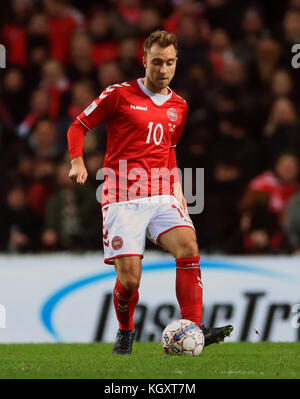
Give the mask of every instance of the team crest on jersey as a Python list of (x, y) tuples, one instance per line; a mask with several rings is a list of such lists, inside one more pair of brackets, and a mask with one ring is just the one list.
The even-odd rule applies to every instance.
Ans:
[(119, 236), (115, 236), (112, 240), (112, 247), (114, 250), (118, 250), (122, 248), (123, 244), (123, 239)]
[(167, 111), (168, 118), (173, 122), (176, 122), (177, 120), (177, 113), (176, 109), (172, 108), (169, 108)]

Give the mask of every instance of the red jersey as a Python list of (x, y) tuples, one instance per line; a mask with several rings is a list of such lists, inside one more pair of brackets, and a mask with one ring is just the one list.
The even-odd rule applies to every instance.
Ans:
[(270, 195), (269, 203), (269, 207), (270, 211), (275, 212), (282, 212), (284, 211), (291, 196), (297, 191), (298, 187), (298, 183), (283, 183), (276, 177), (274, 173), (270, 171), (266, 171), (252, 180), (249, 184), (248, 188), (249, 190), (265, 192)]
[(86, 129), (90, 130), (105, 121), (107, 132), (107, 146), (104, 163), (104, 175), (108, 167), (114, 173), (108, 173), (103, 188), (102, 205), (113, 202), (127, 201), (131, 199), (151, 196), (165, 194), (173, 194), (169, 171), (176, 165), (176, 159), (174, 149), (182, 132), (185, 122), (188, 108), (185, 100), (170, 89), (167, 96), (152, 93), (142, 84), (141, 79), (132, 81), (109, 86), (77, 118)]

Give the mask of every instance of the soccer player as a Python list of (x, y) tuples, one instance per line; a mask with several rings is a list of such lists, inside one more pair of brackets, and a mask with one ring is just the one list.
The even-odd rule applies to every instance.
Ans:
[(168, 87), (176, 70), (178, 44), (175, 34), (164, 31), (155, 31), (145, 40), (143, 61), (145, 69), (145, 77), (132, 81), (108, 86), (77, 118), (70, 127), (68, 133), (68, 140), (71, 163), (70, 178), (82, 185), (88, 177), (83, 158), (83, 146), (85, 133), (105, 121), (107, 129), (107, 146), (104, 163), (105, 180), (102, 193), (103, 237), (105, 263), (115, 266), (117, 277), (113, 293), (115, 310), (119, 325), (119, 329), (113, 350), (115, 354), (131, 354), (135, 333), (133, 317), (135, 308), (139, 298), (139, 288), (146, 235), (164, 250), (173, 255), (176, 260), (176, 295), (181, 311), (182, 318), (191, 320), (201, 326), (205, 336), (205, 345), (221, 341), (232, 332), (232, 325), (208, 329), (201, 325), (202, 309), (202, 286), (197, 242), (194, 226), (187, 212), (187, 206), (178, 176), (175, 148), (183, 129), (187, 115), (188, 107), (184, 100)]

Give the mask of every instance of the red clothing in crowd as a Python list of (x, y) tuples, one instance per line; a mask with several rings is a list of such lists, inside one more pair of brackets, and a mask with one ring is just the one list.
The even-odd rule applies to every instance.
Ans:
[(117, 59), (119, 55), (119, 47), (117, 43), (113, 41), (108, 41), (108, 42), (97, 44), (93, 44), (92, 49), (92, 56), (91, 54), (93, 64), (96, 65), (100, 65), (104, 63), (109, 61), (113, 61)]
[(26, 28), (13, 23), (10, 23), (5, 25), (2, 31), (3, 43), (7, 50), (7, 54), (8, 60), (10, 65), (16, 65), (24, 67), (27, 63), (26, 56), (26, 49), (27, 33)]
[(51, 57), (58, 60), (64, 64), (68, 63), (70, 59), (70, 52), (69, 54), (70, 46), (70, 41), (72, 34), (75, 30), (77, 25), (74, 19), (70, 16), (65, 16), (61, 18), (50, 18), (49, 23), (49, 31), (50, 47), (50, 51)]
[(290, 197), (297, 191), (298, 187), (298, 183), (286, 183), (279, 179), (274, 173), (270, 171), (266, 171), (260, 175), (255, 178), (249, 183), (248, 190), (253, 191), (258, 191), (267, 193), (270, 195), (269, 204), (269, 209), (273, 212), (280, 213), (285, 210), (287, 204)]

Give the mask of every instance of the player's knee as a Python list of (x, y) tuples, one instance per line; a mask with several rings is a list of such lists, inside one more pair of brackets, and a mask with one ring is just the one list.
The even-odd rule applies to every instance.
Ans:
[(139, 287), (141, 275), (141, 271), (140, 258), (139, 261), (134, 261), (130, 258), (124, 257), (120, 259), (120, 260), (116, 266), (117, 275), (119, 280), (123, 286), (125, 288), (130, 291), (131, 291)]
[(137, 288), (139, 288), (140, 282), (139, 278), (133, 275), (129, 275), (124, 278), (123, 277), (122, 285), (129, 291), (131, 291)]
[(197, 242), (193, 240), (188, 240), (190, 241), (184, 242), (182, 243), (176, 252), (177, 252), (176, 257), (175, 255), (176, 258), (185, 257), (191, 257), (198, 256), (199, 253), (198, 248)]

